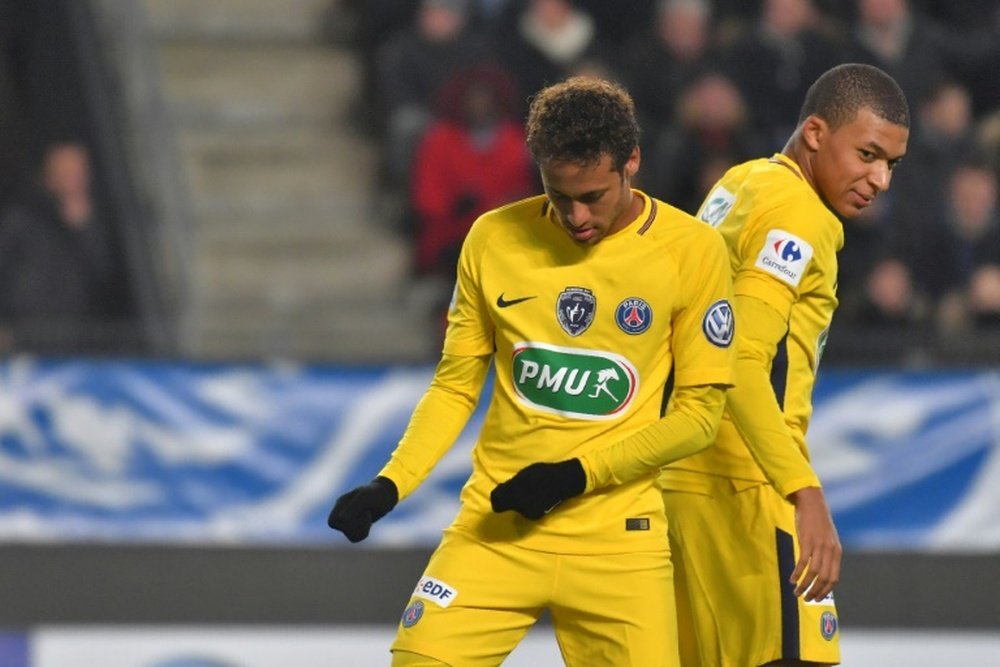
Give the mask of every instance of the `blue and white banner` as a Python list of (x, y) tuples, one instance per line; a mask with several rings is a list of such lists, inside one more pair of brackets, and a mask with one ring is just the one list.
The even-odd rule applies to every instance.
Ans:
[(844, 545), (856, 548), (942, 550), (1000, 550), (1000, 374), (990, 372), (865, 374), (822, 371), (816, 393), (814, 416), (808, 433), (812, 459), (822, 481)]
[[(430, 367), (356, 369), (287, 366), (162, 364), (153, 362), (37, 361), (21, 357), (0, 364), (0, 538), (9, 541), (120, 541), (152, 543), (347, 544), (326, 527), (326, 515), (336, 496), (375, 475), (390, 454), (433, 373)], [(817, 388), (809, 443), (845, 546), (857, 548), (967, 550), (1000, 549), (1000, 375), (985, 372), (864, 374), (824, 370)], [(423, 486), (377, 525), (366, 545), (434, 546), (456, 512), (459, 490), (469, 474), (471, 450), (483, 418), (488, 389), (469, 425)]]

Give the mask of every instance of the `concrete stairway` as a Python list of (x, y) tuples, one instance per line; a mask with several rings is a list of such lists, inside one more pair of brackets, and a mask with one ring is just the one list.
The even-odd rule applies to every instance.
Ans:
[(409, 245), (374, 218), (372, 197), (376, 154), (371, 141), (351, 130), (347, 118), (360, 85), (358, 65), (351, 50), (331, 44), (322, 31), (332, 0), (143, 0), (163, 71), (163, 80), (196, 218), (189, 338), (192, 356), (211, 359), (287, 358), (342, 363), (408, 362), (434, 358), (437, 334), (420, 303), (409, 296)]

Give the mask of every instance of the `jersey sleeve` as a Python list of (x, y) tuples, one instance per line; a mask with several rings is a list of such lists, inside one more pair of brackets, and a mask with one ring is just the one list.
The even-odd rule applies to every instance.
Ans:
[(740, 295), (735, 298), (737, 320), (739, 324), (737, 338), (736, 382), (727, 399), (727, 406), (733, 422), (760, 468), (783, 497), (807, 486), (820, 487), (819, 479), (789, 430), (770, 381), (769, 370), (779, 342), (787, 330), (787, 319), (773, 307), (756, 297)]
[(769, 304), (787, 320), (806, 274), (818, 269), (814, 257), (817, 247), (823, 245), (819, 224), (811, 219), (816, 214), (812, 208), (796, 200), (781, 202), (764, 211), (748, 223), (740, 240), (740, 264), (736, 267), (733, 280), (735, 294), (755, 297)]
[(729, 261), (724, 241), (718, 233), (710, 227), (701, 225), (698, 246), (683, 249), (679, 265), (681, 285), (687, 290), (687, 297), (674, 316), (672, 336), (672, 349), (674, 362), (675, 386), (690, 386), (710, 384), (729, 385), (733, 382), (734, 351), (732, 346), (735, 324), (731, 306), (733, 295)]
[(415, 490), (459, 436), (475, 408), (489, 368), (489, 357), (461, 357), (444, 354), (438, 365), (431, 383), (416, 407), (402, 438), (390, 458), (379, 474), (389, 478), (397, 485), (400, 501)]
[(728, 394), (727, 404), (734, 423), (758, 465), (783, 497), (805, 486), (820, 486), (819, 479), (786, 422), (770, 381), (770, 372), (779, 342), (787, 334), (792, 308), (799, 298), (801, 287), (809, 274), (817, 275), (827, 263), (822, 261), (825, 253), (834, 252), (829, 239), (825, 238), (813, 203), (796, 200), (783, 201), (764, 211), (748, 223), (740, 248), (741, 262), (734, 274), (737, 332), (736, 388)]
[(681, 458), (692, 455), (710, 445), (719, 427), (725, 402), (725, 389), (718, 386), (703, 385), (678, 388), (671, 403), (671, 408), (664, 417), (613, 445), (589, 452), (580, 458), (587, 477), (587, 492), (607, 486), (628, 482)]
[(482, 356), (492, 354), (494, 347), (494, 328), (482, 291), (482, 258), (488, 236), (479, 219), (473, 226), (463, 243), (457, 267), (457, 279), (448, 312), (448, 323), (443, 348), (445, 354), (457, 356)]

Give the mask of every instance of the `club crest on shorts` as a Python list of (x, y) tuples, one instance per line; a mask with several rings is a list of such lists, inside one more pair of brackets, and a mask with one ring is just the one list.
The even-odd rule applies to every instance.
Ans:
[(725, 348), (729, 347), (732, 342), (734, 333), (734, 317), (729, 301), (724, 299), (718, 301), (711, 305), (704, 315), (702, 329), (709, 342), (718, 347)]
[(637, 297), (629, 297), (621, 302), (616, 309), (615, 318), (620, 329), (631, 335), (641, 334), (649, 328), (652, 320), (652, 309), (646, 301)]
[(823, 638), (829, 641), (833, 638), (837, 631), (838, 623), (836, 616), (832, 612), (826, 611), (821, 615), (820, 622), (820, 630)]
[(402, 627), (408, 628), (416, 625), (422, 617), (425, 606), (423, 602), (419, 600), (415, 600), (408, 605), (404, 611), (401, 620)]
[(567, 287), (559, 296), (557, 300), (557, 318), (560, 325), (570, 336), (578, 336), (588, 329), (594, 319), (596, 308), (596, 299), (590, 290), (580, 287)]

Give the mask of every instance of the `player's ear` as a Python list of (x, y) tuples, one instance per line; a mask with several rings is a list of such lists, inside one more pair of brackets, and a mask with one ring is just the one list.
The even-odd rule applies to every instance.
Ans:
[(623, 169), (623, 173), (626, 178), (629, 179), (633, 178), (639, 169), (640, 161), (640, 150), (637, 145), (633, 150), (625, 164)]
[(807, 147), (812, 151), (817, 151), (820, 145), (829, 131), (829, 127), (825, 120), (815, 115), (809, 115), (803, 122), (800, 133)]

